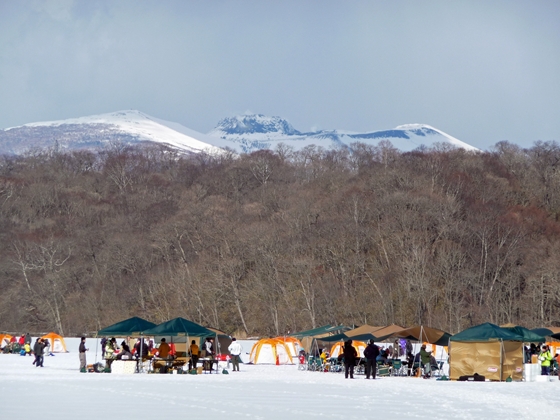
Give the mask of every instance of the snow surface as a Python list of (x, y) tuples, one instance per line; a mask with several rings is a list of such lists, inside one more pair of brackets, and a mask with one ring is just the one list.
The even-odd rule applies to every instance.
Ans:
[[(123, 415), (127, 418), (206, 419), (368, 419), (379, 417), (385, 419), (427, 418), (432, 420), (453, 418), (468, 419), (554, 418), (560, 406), (560, 382), (517, 382), (509, 383), (436, 381), (404, 377), (381, 378), (367, 381), (363, 376), (356, 375), (354, 380), (344, 379), (344, 374), (301, 371), (296, 366), (252, 365), (241, 365), (240, 372), (232, 372), (228, 375), (219, 374), (187, 375), (138, 374), (126, 375), (79, 372), (78, 346), (79, 338), (65, 338), (69, 353), (57, 354), (53, 357), (45, 357), (44, 368), (37, 368), (32, 365), (32, 357), (0, 354), (0, 416), (5, 419), (35, 417), (59, 420), (72, 419), (103, 419)], [(87, 338), (88, 364), (95, 363), (95, 351), (98, 340)]]

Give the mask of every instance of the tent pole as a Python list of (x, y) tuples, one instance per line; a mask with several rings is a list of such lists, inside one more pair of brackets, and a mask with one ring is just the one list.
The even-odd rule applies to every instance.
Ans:
[(503, 356), (504, 352), (503, 339), (500, 339), (500, 381), (503, 381)]
[(95, 362), (93, 363), (97, 364), (97, 360), (98, 344), (98, 337), (96, 333), (95, 335), (96, 345), (95, 358)]
[(143, 333), (141, 331), (140, 336), (140, 352), (138, 360), (139, 362), (138, 373), (143, 373), (143, 345), (144, 341), (143, 337)]

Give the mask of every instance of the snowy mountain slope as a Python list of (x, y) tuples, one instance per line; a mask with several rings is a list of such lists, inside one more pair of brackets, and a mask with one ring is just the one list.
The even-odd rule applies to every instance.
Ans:
[(30, 149), (51, 147), (56, 143), (59, 148), (72, 150), (81, 149), (93, 149), (102, 147), (114, 141), (122, 142), (126, 144), (151, 143), (162, 144), (185, 153), (197, 153), (203, 151), (211, 153), (220, 153), (224, 151), (201, 140), (204, 135), (171, 122), (160, 120), (138, 111), (130, 110), (98, 115), (56, 121), (32, 123), (0, 131), (0, 153), (19, 154)]
[(445, 143), (474, 152), (478, 149), (447, 134), (431, 126), (420, 124), (411, 124), (399, 126), (392, 130), (376, 131), (360, 133), (339, 130), (304, 132), (298, 131), (287, 121), (278, 117), (269, 117), (261, 115), (245, 115), (222, 119), (215, 128), (207, 134), (200, 133), (176, 123), (152, 117), (139, 111), (130, 110), (57, 121), (31, 123), (0, 131), (0, 154), (20, 154), (33, 149), (42, 149), (56, 146), (63, 150), (91, 150), (105, 147), (113, 142), (128, 144), (162, 144), (183, 153), (198, 153), (202, 151), (213, 153), (221, 153), (227, 148), (239, 153), (249, 153), (262, 149), (274, 149), (281, 143), (298, 150), (313, 145), (327, 149), (351, 147), (352, 143), (359, 142), (375, 146), (384, 140), (390, 141), (400, 151), (411, 151), (422, 145), (431, 146), (437, 143)]
[(258, 114), (256, 115), (247, 115), (224, 119), (219, 122), (217, 127), (209, 132), (206, 141), (216, 145), (211, 139), (221, 140), (220, 146), (223, 147), (224, 142), (230, 142), (229, 147), (239, 152), (249, 153), (261, 149), (274, 149), (278, 144), (282, 143), (298, 150), (311, 145), (321, 146), (327, 149), (342, 147), (347, 147), (356, 142), (376, 145), (383, 140), (389, 141), (398, 149), (402, 151), (411, 151), (422, 145), (430, 147), (436, 143), (445, 143), (472, 151), (480, 150), (431, 126), (422, 124), (411, 124), (399, 126), (391, 130), (357, 133), (338, 130), (309, 132), (303, 133), (294, 129), (288, 122), (277, 117), (268, 117)]

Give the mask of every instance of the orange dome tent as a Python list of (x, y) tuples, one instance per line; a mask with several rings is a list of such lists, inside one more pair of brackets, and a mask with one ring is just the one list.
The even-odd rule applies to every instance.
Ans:
[(67, 348), (63, 337), (53, 332), (50, 333), (45, 335), (41, 337), (42, 339), (49, 340), (50, 346), (49, 352), (57, 353), (68, 352)]
[(303, 348), (302, 344), (298, 338), (294, 337), (287, 336), (285, 337), (276, 337), (275, 339), (280, 341), (284, 343), (288, 348), (290, 352), (290, 355), (293, 359), (293, 357), (297, 357), (299, 352), (301, 348)]
[(294, 364), (288, 346), (283, 342), (277, 339), (261, 339), (254, 344), (251, 350), (249, 363), (258, 364)]
[(11, 335), (7, 334), (0, 334), (0, 348), (2, 348), (9, 344), (10, 340), (12, 337)]
[[(343, 347), (344, 343), (342, 342), (336, 342), (332, 347), (330, 353), (330, 357), (337, 357), (341, 354), (343, 353)], [(364, 356), (364, 351), (367, 345), (364, 342), (360, 341), (353, 340), (352, 345), (356, 350), (358, 354), (358, 356), (363, 358)]]

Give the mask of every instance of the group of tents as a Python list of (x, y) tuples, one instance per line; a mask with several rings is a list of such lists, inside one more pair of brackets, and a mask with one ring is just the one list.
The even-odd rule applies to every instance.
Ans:
[(437, 358), (438, 349), (449, 358), (449, 377), (454, 380), (478, 374), (490, 380), (503, 381), (508, 379), (519, 380), (523, 379), (523, 365), (525, 360), (524, 345), (530, 343), (538, 344), (547, 342), (553, 350), (560, 349), (560, 342), (555, 344), (555, 340), (560, 341), (560, 328), (540, 328), (532, 330), (511, 324), (500, 326), (489, 323), (485, 323), (452, 335), (441, 330), (420, 325), (408, 328), (393, 325), (382, 327), (365, 325), (352, 329), (341, 325), (337, 326), (329, 325), (289, 335), (298, 338), (307, 353), (316, 353), (318, 348), (332, 343), (339, 344), (331, 348), (330, 357), (337, 357), (341, 343), (351, 339), (362, 358), (366, 340), (378, 343), (391, 343), (403, 339), (418, 343), (430, 344)]
[[(253, 345), (250, 353), (249, 362), (256, 364), (293, 364), (302, 350), (309, 354), (318, 353), (318, 349), (330, 345), (330, 357), (336, 357), (340, 354), (342, 343), (351, 340), (362, 358), (367, 341), (393, 343), (404, 339), (412, 342), (431, 344), (436, 353), (439, 347), (449, 360), (449, 378), (456, 379), (477, 373), (491, 380), (503, 381), (507, 379), (518, 380), (523, 379), (523, 365), (525, 360), (524, 345), (528, 343), (548, 343), (551, 348), (560, 350), (560, 328), (553, 327), (530, 330), (523, 327), (509, 324), (501, 326), (485, 323), (452, 335), (441, 330), (420, 325), (408, 328), (392, 325), (386, 327), (365, 325), (353, 329), (340, 325), (328, 325), (279, 337), (259, 340)], [(217, 352), (225, 352), (232, 338), (217, 330), (208, 328), (183, 318), (176, 318), (158, 325), (137, 317), (133, 317), (97, 331), (97, 337), (139, 337), (143, 336), (170, 337), (171, 341), (188, 343), (191, 337), (201, 340), (208, 337), (216, 338)], [(67, 352), (66, 345), (62, 336), (52, 333), (42, 336), (51, 343), (51, 352)], [(0, 347), (8, 345), (12, 337), (6, 334), (0, 334)]]

